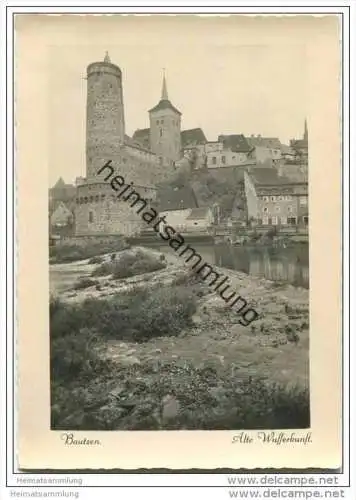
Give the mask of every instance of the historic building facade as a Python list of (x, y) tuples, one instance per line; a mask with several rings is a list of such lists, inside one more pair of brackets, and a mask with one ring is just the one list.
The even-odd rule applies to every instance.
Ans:
[(181, 113), (169, 102), (165, 78), (163, 82), (162, 97), (159, 103), (149, 111), (150, 121), (150, 146), (140, 144), (126, 135), (125, 128), (122, 74), (120, 68), (111, 62), (107, 53), (103, 62), (90, 63), (87, 69), (86, 148), (86, 177), (77, 184), (75, 210), (75, 231), (78, 236), (101, 234), (122, 234), (129, 235), (139, 231), (144, 223), (126, 201), (119, 201), (112, 188), (104, 179), (108, 172), (97, 173), (110, 160), (117, 175), (121, 175), (127, 184), (132, 183), (132, 188), (147, 200), (154, 200), (156, 195), (156, 184), (168, 178), (174, 171), (174, 161), (180, 158), (180, 123)]
[(247, 204), (248, 218), (256, 224), (266, 226), (308, 226), (308, 184), (307, 177), (301, 172), (298, 178), (294, 177), (293, 179), (285, 175), (281, 175), (279, 171), (275, 167), (267, 168), (256, 168), (253, 167), (244, 172), (245, 191)]

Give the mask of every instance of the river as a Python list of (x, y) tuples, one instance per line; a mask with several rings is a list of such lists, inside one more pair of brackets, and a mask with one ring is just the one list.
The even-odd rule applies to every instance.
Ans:
[[(297, 286), (309, 288), (309, 261), (308, 244), (297, 244), (285, 248), (265, 247), (233, 246), (229, 244), (213, 244), (191, 243), (190, 246), (201, 255), (202, 259), (209, 264), (236, 270), (248, 274), (279, 282), (285, 282)], [(163, 253), (168, 252), (175, 252), (167, 245), (162, 245), (158, 242), (147, 245), (153, 248), (158, 249)]]
[[(309, 269), (308, 244), (297, 244), (286, 248), (233, 246), (229, 244), (192, 243), (189, 245), (197, 251), (206, 263), (240, 271), (241, 272), (279, 282), (284, 282), (309, 289)], [(68, 264), (50, 265), (50, 287), (52, 292), (57, 292), (70, 288), (77, 279), (89, 273), (83, 272), (84, 261)], [(159, 242), (150, 242), (150, 244), (142, 245), (151, 247), (164, 253), (169, 252), (176, 253), (167, 244), (163, 245)]]

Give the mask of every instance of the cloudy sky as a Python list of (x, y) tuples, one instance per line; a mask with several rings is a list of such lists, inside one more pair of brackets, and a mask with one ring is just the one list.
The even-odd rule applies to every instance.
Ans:
[(76, 176), (85, 175), (85, 144), (86, 68), (91, 62), (103, 60), (105, 51), (109, 51), (111, 61), (121, 67), (123, 79), (126, 133), (131, 136), (136, 129), (148, 127), (148, 110), (159, 101), (162, 82), (162, 68), (166, 68), (169, 99), (182, 113), (182, 129), (201, 127), (209, 140), (216, 140), (219, 134), (242, 133), (246, 135), (257, 134), (279, 138), (287, 144), (290, 138), (301, 136), (308, 111), (307, 77), (308, 73), (307, 42), (312, 35), (312, 28), (294, 19), (252, 17), (244, 16), (220, 17), (170, 16), (93, 16), (64, 16), (53, 18), (46, 28), (51, 34), (51, 43), (48, 48), (48, 67), (50, 141), (51, 163), (49, 167), (49, 181), (51, 186), (61, 175), (66, 182), (72, 182)]

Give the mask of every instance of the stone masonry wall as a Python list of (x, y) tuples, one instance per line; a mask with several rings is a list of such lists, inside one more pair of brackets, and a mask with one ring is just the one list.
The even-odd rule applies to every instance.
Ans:
[[(143, 205), (139, 202), (131, 208), (131, 204), (135, 202), (137, 197), (133, 196), (127, 200), (117, 198), (117, 194), (113, 189), (109, 181), (105, 184), (90, 184), (79, 186), (77, 190), (75, 213), (75, 232), (77, 236), (95, 234), (119, 234), (127, 236), (135, 234), (147, 226), (147, 222), (143, 221), (141, 215), (136, 213)], [(151, 199), (154, 202), (156, 191), (152, 188), (133, 186), (130, 192), (134, 189), (147, 203), (147, 209), (149, 208)]]

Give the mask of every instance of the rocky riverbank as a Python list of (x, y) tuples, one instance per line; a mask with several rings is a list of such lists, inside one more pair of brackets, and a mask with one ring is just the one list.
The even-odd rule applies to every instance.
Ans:
[[(52, 279), (51, 288), (60, 300), (62, 309), (51, 315), (51, 344), (60, 343), (59, 329), (75, 339), (74, 317), (80, 317), (80, 337), (84, 341), (94, 333), (95, 341), (91, 350), (99, 358), (98, 367), (80, 374), (78, 383), (52, 373), (52, 427), (60, 428), (248, 428), (308, 426), (309, 404), (308, 392), (309, 362), (309, 299), (307, 290), (256, 278), (226, 269), (221, 270), (237, 290), (259, 314), (259, 318), (247, 327), (240, 324), (238, 315), (215, 292), (195, 278), (190, 269), (184, 266), (181, 259), (142, 248), (135, 248), (117, 253), (116, 260), (123, 257), (129, 261), (142, 257), (164, 263), (161, 269), (116, 279), (111, 274), (95, 275), (98, 267), (109, 272), (113, 257), (109, 254), (101, 257), (98, 265), (88, 261), (50, 266), (54, 278), (69, 269), (75, 278), (72, 283), (66, 280), (66, 289), (56, 287)], [(89, 302), (91, 311), (98, 304), (97, 317), (104, 314), (96, 326), (94, 316), (91, 325), (83, 321), (83, 309)], [(73, 407), (66, 401), (74, 395), (82, 404), (82, 408)], [(61, 319), (68, 324), (67, 330), (56, 327)], [(81, 278), (87, 280), (85, 288), (78, 287)], [(110, 314), (117, 315), (107, 327)], [(89, 385), (83, 386), (84, 377), (90, 380)], [(136, 314), (130, 316), (133, 307), (137, 307)], [(136, 295), (142, 302), (132, 300)], [(53, 355), (52, 364), (59, 358)], [(65, 352), (64, 342), (59, 347)], [(68, 317), (64, 311), (72, 311)], [(120, 314), (115, 309), (118, 303)]]

